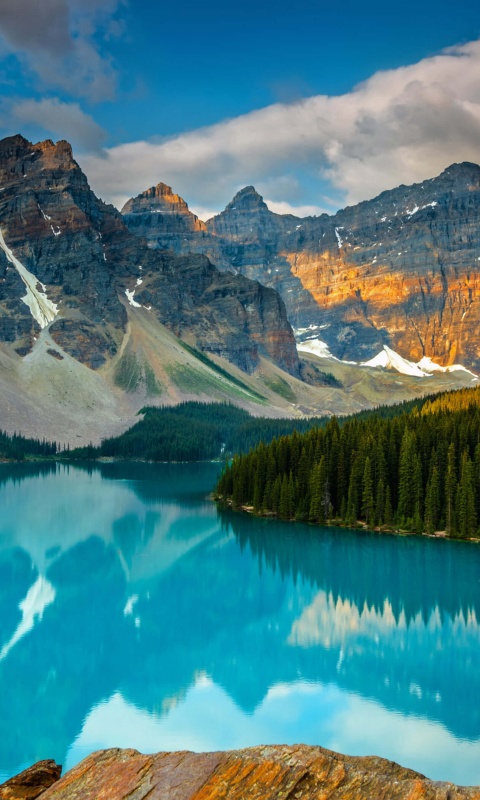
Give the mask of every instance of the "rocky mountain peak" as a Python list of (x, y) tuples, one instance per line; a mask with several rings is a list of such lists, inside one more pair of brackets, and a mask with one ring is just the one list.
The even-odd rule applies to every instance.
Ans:
[(438, 179), (434, 179), (432, 180), (444, 181), (446, 180), (455, 184), (471, 185), (477, 187), (480, 185), (480, 166), (471, 162), (461, 162), (452, 164), (442, 172)]
[[(123, 207), (121, 212), (127, 220), (133, 215), (140, 215), (142, 219), (137, 217), (136, 222), (137, 227), (156, 228), (160, 226), (177, 229), (181, 232), (188, 231), (206, 231), (205, 223), (190, 211), (186, 202), (178, 194), (174, 193), (171, 187), (162, 182), (151, 187), (134, 198), (129, 199)], [(160, 216), (154, 221), (148, 219), (153, 214)], [(149, 235), (144, 231), (143, 235)]]
[(51, 139), (47, 139), (33, 146), (35, 149), (43, 153), (54, 151), (56, 156), (62, 158), (74, 161), (72, 148), (69, 142), (65, 140), (60, 140), (55, 144)]
[(258, 193), (254, 187), (250, 185), (241, 189), (227, 206), (223, 213), (234, 211), (249, 211), (268, 210), (268, 208), (264, 201), (262, 196)]
[(268, 208), (261, 195), (250, 185), (240, 190), (226, 207), (224, 211), (207, 221), (207, 230), (214, 236), (226, 236), (235, 241), (270, 241), (271, 235), (275, 234), (276, 228), (275, 215)]

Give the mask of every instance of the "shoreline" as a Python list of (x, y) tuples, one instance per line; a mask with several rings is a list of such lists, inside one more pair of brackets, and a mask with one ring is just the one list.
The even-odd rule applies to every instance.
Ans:
[(336, 527), (352, 531), (358, 531), (397, 536), (408, 537), (422, 537), (431, 538), (437, 540), (444, 540), (456, 542), (465, 542), (475, 544), (480, 544), (480, 537), (475, 537), (467, 538), (447, 535), (446, 531), (437, 531), (432, 533), (409, 531), (396, 528), (390, 528), (385, 526), (370, 528), (363, 522), (359, 520), (357, 526), (349, 526), (345, 524), (340, 520), (330, 520), (326, 521), (321, 524), (305, 520), (298, 520), (294, 518), (288, 519), (281, 519), (278, 513), (273, 511), (267, 511), (255, 512), (253, 506), (243, 505), (235, 507), (231, 499), (220, 496), (213, 493), (212, 496), (213, 501), (217, 504), (223, 505), (235, 513), (242, 512), (258, 518), (269, 519), (275, 519), (281, 522), (290, 523), (299, 523), (319, 528), (325, 527), (330, 528)]

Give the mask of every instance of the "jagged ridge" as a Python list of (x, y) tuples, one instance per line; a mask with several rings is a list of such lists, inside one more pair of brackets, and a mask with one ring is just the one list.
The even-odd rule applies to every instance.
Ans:
[[(359, 361), (368, 360), (386, 345), (413, 361), (428, 357), (443, 365), (459, 362), (474, 369), (480, 367), (480, 354), (476, 332), (480, 319), (480, 167), (473, 163), (452, 164), (438, 178), (384, 192), (376, 198), (345, 209), (332, 216), (300, 218), (272, 213), (252, 186), (242, 189), (222, 213), (208, 221), (201, 238), (194, 236), (187, 246), (207, 254), (221, 269), (232, 269), (278, 290), (285, 301), (289, 318), (295, 328), (322, 327), (322, 337), (336, 357)], [(160, 235), (156, 246), (163, 246)]]

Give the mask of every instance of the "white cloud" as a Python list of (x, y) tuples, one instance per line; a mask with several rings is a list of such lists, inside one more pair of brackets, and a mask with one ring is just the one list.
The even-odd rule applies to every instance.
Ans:
[[(322, 183), (326, 176), (335, 188), (343, 192), (347, 203), (354, 203), (400, 184), (418, 181), (434, 176), (455, 161), (480, 161), (480, 40), (447, 50), (410, 66), (378, 73), (349, 93), (338, 97), (316, 96), (291, 104), (276, 104), (251, 113), (159, 142), (139, 141), (121, 145), (108, 150), (105, 158), (84, 157), (81, 162), (99, 194), (119, 206), (130, 196), (163, 179), (194, 205), (221, 209), (239, 187), (252, 183), (257, 186), (274, 177), (288, 185), (288, 179), (296, 170), (319, 181), (319, 198), (326, 188)], [(304, 205), (297, 188), (293, 195), (284, 199), (292, 205)]]
[(333, 684), (327, 686), (303, 682), (274, 684), (258, 706), (250, 713), (245, 713), (229, 696), (224, 689), (207, 678), (201, 678), (163, 707), (163, 713), (146, 711), (126, 700), (119, 692), (95, 706), (86, 717), (81, 731), (67, 753), (65, 769), (68, 770), (94, 750), (116, 747), (134, 748), (142, 752), (174, 750), (212, 751), (278, 743), (302, 743), (317, 745), (353, 755), (369, 755), (375, 753), (422, 772), (434, 779), (476, 784), (479, 779), (480, 740), (467, 741), (455, 738), (442, 724), (414, 715), (408, 715), (384, 707), (379, 703), (345, 691)]
[(101, 51), (98, 39), (107, 39), (114, 35), (116, 22), (112, 16), (124, 0), (42, 0), (3, 0), (0, 4), (0, 34), (5, 49), (15, 54), (26, 70), (38, 76), (44, 86), (59, 88), (75, 96), (86, 97), (93, 101), (113, 99), (116, 90), (117, 76), (115, 67), (110, 57)]
[(105, 132), (89, 115), (82, 111), (78, 103), (65, 103), (56, 98), (45, 98), (41, 100), (28, 99), (23, 100), (12, 106), (9, 111), (9, 116), (12, 123), (24, 126), (36, 125), (53, 134), (58, 138), (65, 138), (76, 148), (92, 151), (99, 150), (106, 137)]

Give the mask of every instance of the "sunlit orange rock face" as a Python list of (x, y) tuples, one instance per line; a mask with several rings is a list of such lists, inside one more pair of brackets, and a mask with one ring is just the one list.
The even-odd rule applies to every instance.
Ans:
[(75, 797), (84, 800), (124, 800), (134, 798), (189, 800), (275, 800), (281, 798), (296, 800), (368, 800), (386, 798), (392, 800), (480, 800), (480, 790), (433, 782), (418, 773), (381, 758), (344, 756), (322, 748), (298, 746), (264, 746), (229, 752), (203, 753), (180, 752), (143, 755), (133, 750), (110, 750), (93, 753), (40, 796), (45, 800), (68, 800)]
[(296, 329), (308, 328), (326, 342), (337, 357), (361, 361), (374, 356), (385, 343), (405, 357), (416, 360), (426, 355), (445, 366), (459, 361), (471, 367), (480, 368), (479, 324), (480, 320), (480, 167), (472, 163), (453, 164), (438, 177), (410, 187), (402, 186), (330, 216), (302, 218), (272, 213), (253, 187), (247, 187), (237, 194), (222, 213), (207, 222), (206, 231), (196, 235), (187, 245), (196, 251), (204, 253), (221, 269), (239, 272), (279, 291), (285, 302), (290, 322)]
[(419, 270), (413, 264), (396, 272), (388, 263), (370, 262), (362, 264), (349, 262), (349, 251), (342, 250), (339, 254), (327, 252), (318, 255), (284, 253), (293, 274), (300, 279), (303, 287), (311, 293), (330, 324), (334, 325), (339, 315), (345, 324), (358, 323), (385, 333), (385, 341), (395, 350), (416, 362), (426, 354), (442, 365), (451, 365), (458, 361), (470, 365), (479, 365), (480, 349), (477, 333), (480, 322), (480, 274), (476, 267), (458, 273), (456, 268)]

